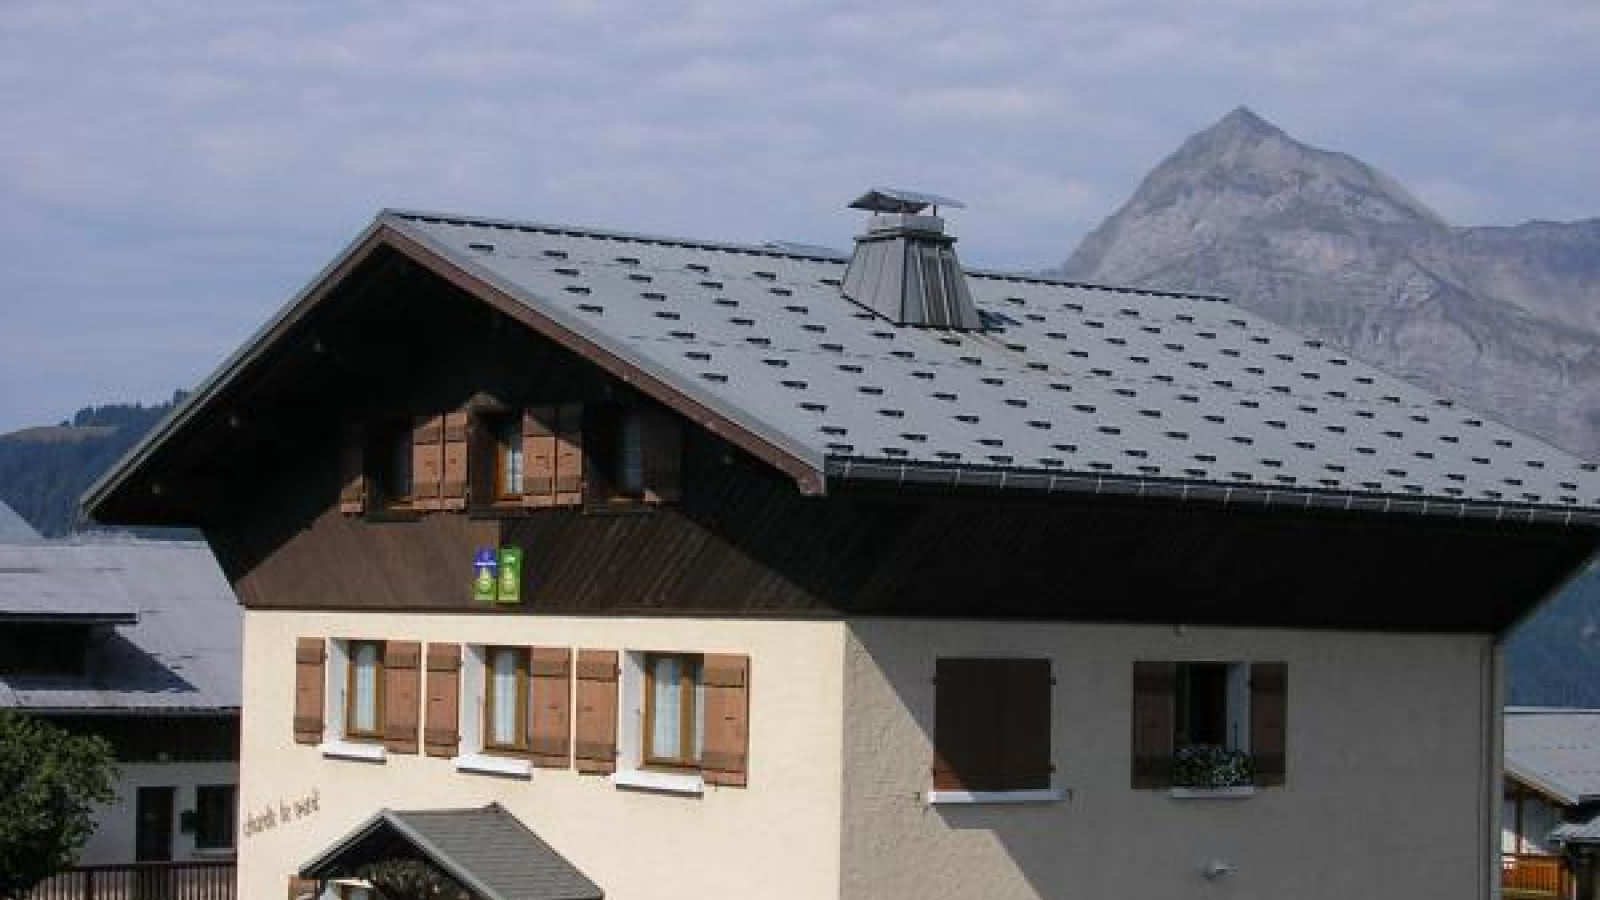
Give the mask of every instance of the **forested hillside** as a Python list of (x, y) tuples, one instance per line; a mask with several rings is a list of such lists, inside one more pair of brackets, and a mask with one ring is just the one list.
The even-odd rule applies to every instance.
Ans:
[[(83, 491), (182, 399), (182, 392), (176, 392), (172, 402), (147, 406), (139, 404), (112, 404), (84, 408), (56, 425), (25, 429), (0, 436), (0, 498), (47, 537), (57, 537), (85, 527), (76, 502)], [(151, 534), (172, 534), (177, 532), (161, 530)]]

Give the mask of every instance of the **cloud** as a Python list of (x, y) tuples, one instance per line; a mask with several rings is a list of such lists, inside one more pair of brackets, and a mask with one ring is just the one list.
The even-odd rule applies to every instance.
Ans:
[[(834, 0), (610, 0), (196, 4), (181, 0), (0, 3), (0, 298), (0, 380), (31, 387), (0, 396), (0, 432), (38, 419), (43, 396), (63, 415), (110, 390), (149, 390), (146, 400), (195, 382), (383, 206), (416, 206), (746, 240), (785, 238), (846, 247), (857, 221), (840, 207), (861, 187), (888, 182), (958, 195), (972, 206), (951, 221), (969, 261), (1037, 268), (1055, 264), (1183, 137), (1246, 101), (1298, 136), (1370, 159), (1455, 216), (1505, 221), (1600, 214), (1580, 204), (1600, 195), (1597, 81), (1600, 8), (1588, 0), (1334, 1), (1315, 5), (1258, 1), (997, 0), (982, 5), (894, 0), (865, 5)], [(48, 385), (26, 373), (49, 370)]]

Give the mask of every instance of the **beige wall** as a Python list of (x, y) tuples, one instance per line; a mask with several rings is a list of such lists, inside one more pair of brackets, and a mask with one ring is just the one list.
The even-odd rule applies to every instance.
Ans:
[[(1488, 898), (1497, 788), (1492, 776), (1494, 655), (1487, 638), (1193, 628), (856, 620), (847, 646), (842, 896), (856, 898), (1225, 898), (1367, 899)], [(1130, 788), (1131, 669), (1138, 659), (1288, 662), (1288, 784), (1241, 799), (1186, 799)], [(1052, 735), (1056, 786), (1071, 790), (1065, 801), (1032, 806), (927, 805), (936, 657), (966, 655), (1048, 656), (1055, 680)], [(1235, 870), (1213, 881), (1201, 869), (1217, 859)]]
[[(270, 807), (279, 811), (273, 826), (239, 839), (241, 897), (281, 897), (288, 874), (380, 808), (411, 809), (478, 806), (497, 799), (605, 889), (608, 900), (732, 897), (817, 898), (837, 896), (839, 882), (843, 624), (709, 620), (312, 613), (249, 611), (245, 618), (240, 823)], [(621, 789), (603, 779), (566, 770), (535, 770), (529, 780), (456, 772), (446, 759), (392, 754), (381, 764), (325, 758), (316, 748), (292, 743), (294, 640), (301, 635), (479, 643), (534, 644), (591, 648), (745, 653), (751, 657), (749, 788), (707, 787), (704, 796), (690, 797)]]

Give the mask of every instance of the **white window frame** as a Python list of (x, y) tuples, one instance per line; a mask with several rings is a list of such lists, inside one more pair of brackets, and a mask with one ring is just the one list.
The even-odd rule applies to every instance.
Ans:
[(318, 748), (324, 757), (380, 762), (386, 761), (386, 750), (381, 743), (348, 740), (345, 731), (346, 697), (350, 664), (349, 641), (358, 639), (330, 638), (327, 642), (324, 705), (324, 736)]
[[(625, 650), (621, 656), (622, 661), (619, 694), (618, 754), (616, 770), (610, 777), (612, 783), (620, 787), (687, 795), (702, 795), (705, 791), (705, 782), (699, 772), (666, 772), (644, 768), (643, 751), (645, 708), (645, 657), (652, 653), (679, 652), (662, 650)], [(704, 716), (702, 703), (697, 715)]]
[(524, 778), (531, 778), (533, 768), (530, 760), (485, 753), (483, 734), (486, 699), (487, 651), (491, 645), (477, 644), (465, 644), (463, 649), (459, 674), (458, 728), (459, 740), (458, 753), (452, 760), (454, 767), (463, 772)]

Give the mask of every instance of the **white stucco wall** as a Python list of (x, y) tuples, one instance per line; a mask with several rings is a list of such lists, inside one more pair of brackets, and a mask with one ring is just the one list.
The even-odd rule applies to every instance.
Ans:
[[(1196, 628), (855, 620), (846, 653), (842, 896), (856, 900), (887, 898), (1228, 898), (1362, 900), (1489, 897), (1498, 800), (1494, 768), (1495, 655), (1487, 638)], [(1241, 799), (1186, 799), (1130, 788), (1132, 663), (1139, 660), (1287, 661), (1289, 667), (1287, 784)], [(1033, 806), (928, 806), (936, 657), (1012, 655), (1050, 658), (1054, 677), (1052, 741), (1056, 785), (1071, 792), (1065, 801)], [(1201, 875), (1211, 861), (1226, 863), (1233, 871), (1213, 880)]]
[[(275, 809), (274, 824), (240, 839), (240, 897), (281, 897), (288, 875), (379, 809), (454, 808), (500, 802), (603, 887), (609, 900), (704, 900), (711, 897), (820, 898), (837, 896), (840, 873), (840, 763), (844, 626), (840, 623), (397, 614), (354, 614), (250, 611), (245, 616), (241, 819)], [(621, 789), (599, 776), (539, 768), (527, 779), (457, 772), (446, 759), (391, 754), (381, 764), (326, 758), (316, 748), (292, 742), (294, 640), (301, 635), (492, 644), (528, 644), (600, 649), (743, 653), (751, 657), (749, 787), (710, 787), (699, 797)]]
[(203, 785), (224, 785), (238, 783), (238, 765), (232, 762), (182, 762), (178, 763), (119, 763), (120, 776), (116, 786), (117, 797), (113, 803), (97, 808), (94, 815), (96, 827), (81, 852), (79, 863), (84, 865), (129, 863), (134, 861), (136, 846), (136, 797), (138, 787), (176, 787), (172, 820), (172, 859), (178, 861), (230, 858), (232, 853), (226, 850), (195, 850), (193, 834), (180, 830), (181, 812), (196, 808), (196, 787)]

